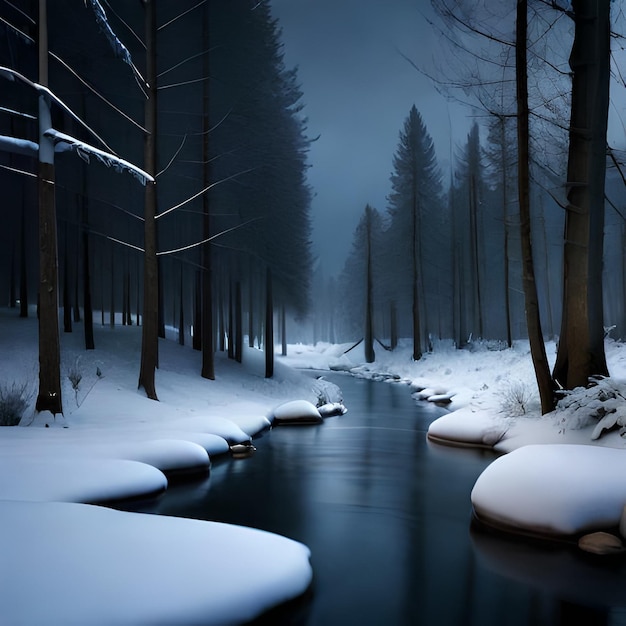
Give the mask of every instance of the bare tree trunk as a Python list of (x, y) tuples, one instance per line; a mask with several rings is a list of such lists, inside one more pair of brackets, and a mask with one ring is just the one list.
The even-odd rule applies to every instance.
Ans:
[[(46, 95), (42, 92), (39, 96), (39, 137), (38, 182), (39, 208), (39, 254), (40, 262), (39, 275), (40, 279), (39, 292), (39, 388), (36, 403), (36, 411), (49, 411), (54, 415), (62, 412), (62, 401), (60, 375), (60, 349), (58, 303), (58, 259), (55, 188), (54, 146), (51, 140), (44, 135), (44, 131), (51, 128), (50, 104)], [(48, 83), (48, 62), (47, 15), (46, 0), (39, 0), (39, 83), (46, 87)]]
[(419, 304), (419, 231), (418, 224), (419, 218), (418, 213), (419, 209), (417, 201), (417, 190), (416, 188), (417, 182), (414, 175), (413, 180), (414, 189), (413, 194), (412, 219), (412, 307), (413, 333), (413, 353), (412, 357), (415, 362), (422, 357), (421, 344), (421, 338)]
[(235, 302), (234, 300), (235, 314), (235, 339), (234, 352), (235, 360), (240, 363), (242, 362), (243, 338), (242, 302), (242, 298), (241, 285), (240, 281), (235, 281)]
[(185, 345), (184, 330), (184, 287), (183, 270), (181, 264), (180, 279), (180, 286), (179, 309), (179, 317), (178, 338), (178, 342), (181, 346)]
[(592, 375), (608, 375), (604, 346), (602, 278), (604, 215), (604, 195), (606, 168), (606, 140), (609, 98), (610, 62), (610, 0), (574, 0), (572, 4), (574, 11), (575, 34), (569, 62), (572, 73), (571, 119), (570, 119), (566, 218), (565, 223), (563, 306), (560, 340), (553, 375), (558, 384), (567, 389), (587, 385)]
[(193, 325), (192, 348), (199, 351), (202, 349), (202, 278), (201, 269), (195, 272), (194, 292)]
[(25, 213), (26, 209), (24, 200), (23, 199), (21, 210), (20, 241), (20, 317), (24, 318), (28, 317), (28, 287), (27, 264), (26, 239), (26, 222)]
[(395, 301), (390, 301), (390, 346), (393, 351), (396, 348), (398, 343), (397, 312), (397, 309)]
[(63, 275), (63, 309), (64, 331), (65, 333), (72, 332), (72, 320), (71, 309), (69, 269), (68, 236), (68, 229), (66, 221), (64, 230)]
[(110, 284), (110, 306), (109, 323), (111, 328), (114, 328), (115, 324), (115, 310), (116, 306), (115, 297), (115, 256), (113, 246), (111, 243), (110, 267), (111, 271)]
[[(138, 387), (143, 387), (148, 398), (158, 400), (155, 387), (155, 372), (158, 362), (158, 272), (156, 240), (156, 183), (147, 182), (145, 191), (144, 220), (144, 288), (141, 361)], [(145, 106), (145, 125), (147, 132), (144, 142), (144, 168), (153, 177), (156, 171), (156, 112), (157, 82), (156, 59), (156, 0), (143, 0), (145, 11), (145, 36), (147, 67), (148, 96)]]
[(265, 377), (269, 378), (273, 377), (274, 369), (274, 332), (273, 317), (274, 313), (273, 306), (272, 279), (271, 269), (268, 267), (266, 273), (266, 300), (265, 323), (264, 343), (265, 361)]
[[(201, 377), (211, 380), (215, 380), (215, 334), (213, 314), (213, 290), (212, 251), (210, 242), (202, 245), (202, 295), (201, 318), (202, 322), (201, 337), (202, 360)], [(210, 186), (212, 175), (210, 161), (210, 87), (208, 78), (210, 74), (210, 63), (209, 50), (210, 46), (209, 33), (209, 17), (210, 3), (207, 3), (204, 14), (203, 33), (203, 44), (205, 52), (203, 59), (203, 73), (205, 79), (203, 83), (203, 142), (202, 146), (203, 164), (203, 188)], [(204, 193), (202, 197), (203, 207), (203, 239), (209, 239), (211, 230), (210, 215), (211, 210), (209, 193)]]
[(554, 390), (547, 359), (541, 326), (532, 251), (529, 185), (530, 187), (529, 164), (529, 120), (527, 74), (527, 0), (517, 0), (516, 45), (516, 82), (518, 115), (517, 120), (518, 154), (518, 183), (520, 222), (520, 230), (526, 319), (532, 359), (539, 391), (542, 413), (545, 414), (554, 408)]
[(287, 344), (286, 321), (286, 310), (284, 302), (281, 307), (281, 356), (287, 356)]
[(16, 308), (16, 280), (15, 276), (16, 272), (15, 251), (15, 242), (12, 247), (11, 258), (10, 276), (9, 295), (9, 308)]
[[(365, 361), (372, 364), (375, 360), (375, 353), (373, 345), (374, 338), (373, 327), (373, 297), (372, 274), (372, 254), (371, 247), (372, 243), (371, 222), (371, 209), (368, 204), (365, 210), (366, 224), (366, 274), (365, 278), (366, 282), (365, 323), (364, 334), (364, 343)], [(419, 341), (419, 335), (416, 340)]]

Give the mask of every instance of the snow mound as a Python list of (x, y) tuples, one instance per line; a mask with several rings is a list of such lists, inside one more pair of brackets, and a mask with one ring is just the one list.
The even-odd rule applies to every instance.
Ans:
[(492, 447), (503, 439), (509, 427), (505, 420), (489, 411), (481, 411), (471, 407), (465, 407), (444, 415), (431, 423), (428, 429), (428, 437), (433, 441), (455, 445), (481, 446)]
[(302, 594), (311, 583), (310, 550), (301, 543), (264, 531), (219, 523), (116, 511), (100, 507), (73, 503), (11, 502), (0, 501), (0, 515), (4, 529), (0, 536), (0, 564), (2, 623), (35, 626), (50, 623), (81, 626), (153, 624), (183, 625), (188, 624), (224, 625), (249, 621), (270, 608)]
[(65, 502), (102, 502), (155, 495), (167, 489), (167, 479), (161, 471), (150, 465), (136, 461), (119, 459), (93, 459), (47, 456), (35, 458), (9, 456), (0, 459), (0, 500), (22, 500), (26, 501), (53, 500)]
[(623, 478), (626, 472), (626, 457), (623, 450), (585, 445), (548, 444), (523, 446), (495, 460), (478, 478), (471, 494), (471, 500), (478, 518), (491, 523), (532, 533), (550, 535), (572, 535), (585, 531), (618, 526), (626, 500), (626, 483)]
[(317, 424), (324, 421), (318, 409), (311, 403), (305, 400), (297, 400), (284, 403), (275, 408), (272, 413), (273, 421), (277, 424)]

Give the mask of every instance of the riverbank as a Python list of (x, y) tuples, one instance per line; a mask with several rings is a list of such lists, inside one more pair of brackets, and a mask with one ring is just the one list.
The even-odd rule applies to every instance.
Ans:
[(48, 623), (72, 625), (209, 624), (241, 623), (304, 593), (312, 582), (309, 547), (285, 537), (242, 527), (118, 511), (90, 504), (153, 497), (167, 488), (172, 476), (209, 474), (212, 459), (231, 454), (231, 446), (249, 443), (254, 435), (270, 426), (271, 410), (287, 400), (337, 400), (338, 388), (295, 371), (277, 361), (273, 380), (264, 379), (264, 356), (259, 350), (246, 350), (243, 364), (234, 363), (218, 353), (215, 382), (200, 378), (200, 354), (174, 341), (160, 341), (160, 366), (155, 377), (160, 402), (149, 401), (137, 387), (142, 329), (132, 326), (95, 326), (95, 351), (83, 350), (82, 324), (75, 324), (75, 332), (61, 334), (64, 415), (33, 414), (37, 382), (37, 319), (19, 319), (16, 311), (1, 309), (0, 316), (0, 410), (6, 415), (17, 400), (24, 414), (20, 425), (0, 427), (0, 507), (2, 516), (0, 584), (1, 622), (27, 626)]

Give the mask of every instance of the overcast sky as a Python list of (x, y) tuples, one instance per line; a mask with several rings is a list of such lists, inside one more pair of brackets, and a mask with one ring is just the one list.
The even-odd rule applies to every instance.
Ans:
[(454, 136), (452, 148), (466, 137), (469, 126), (467, 109), (446, 101), (433, 86), (404, 59), (400, 52), (421, 64), (432, 60), (434, 37), (423, 15), (430, 12), (430, 0), (271, 0), (273, 15), (280, 21), (287, 67), (298, 66), (310, 137), (321, 136), (311, 147), (309, 181), (315, 193), (312, 207), (314, 251), (327, 274), (334, 274), (341, 270), (356, 226), (366, 204), (370, 204), (382, 212), (386, 210), (393, 155), (397, 146), (399, 132), (412, 105), (416, 105), (434, 141), (439, 161), (449, 163), (451, 150), (450, 131)]

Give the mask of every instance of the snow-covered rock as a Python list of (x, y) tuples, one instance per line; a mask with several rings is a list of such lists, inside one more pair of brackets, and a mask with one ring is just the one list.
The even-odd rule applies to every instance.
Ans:
[(571, 535), (586, 531), (619, 526), (626, 499), (626, 455), (623, 450), (585, 445), (547, 444), (524, 446), (498, 458), (484, 470), (476, 482), (471, 494), (471, 500), (478, 518), (513, 530), (550, 535)]
[(276, 407), (272, 413), (273, 422), (276, 424), (315, 424), (322, 423), (323, 419), (318, 409), (311, 403), (305, 400), (297, 400), (284, 403)]

